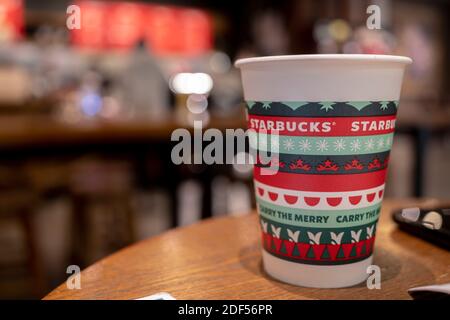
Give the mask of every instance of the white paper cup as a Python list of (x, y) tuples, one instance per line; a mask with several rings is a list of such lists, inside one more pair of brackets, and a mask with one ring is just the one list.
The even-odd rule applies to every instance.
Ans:
[[(406, 57), (381, 55), (295, 55), (252, 58), (238, 60), (235, 65), (241, 69), (245, 100), (247, 104), (249, 127), (256, 132), (250, 139), (250, 147), (263, 152), (273, 151), (277, 156), (277, 164), (269, 163), (270, 169), (259, 163), (255, 165), (254, 172), (255, 191), (262, 232), (263, 260), (265, 270), (272, 277), (291, 284), (310, 287), (333, 288), (352, 286), (365, 280), (369, 274), (367, 268), (371, 265), (376, 226), (383, 196), (386, 172), (405, 66), (412, 61)], [(264, 170), (275, 170), (272, 175), (264, 174)]]

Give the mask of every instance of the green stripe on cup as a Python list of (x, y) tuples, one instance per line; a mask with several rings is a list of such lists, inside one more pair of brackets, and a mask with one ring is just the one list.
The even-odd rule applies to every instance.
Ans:
[(393, 138), (393, 133), (379, 135), (359, 136), (316, 137), (273, 135), (249, 131), (249, 139), (250, 147), (262, 151), (269, 151), (277, 153), (311, 155), (356, 155), (376, 153), (388, 151), (391, 149)]
[(301, 227), (324, 228), (337, 228), (354, 227), (359, 226), (377, 221), (380, 211), (381, 203), (371, 206), (357, 209), (339, 210), (310, 210), (295, 208), (291, 208), (275, 205), (267, 202), (257, 197), (258, 207), (259, 214), (263, 217), (283, 224)]

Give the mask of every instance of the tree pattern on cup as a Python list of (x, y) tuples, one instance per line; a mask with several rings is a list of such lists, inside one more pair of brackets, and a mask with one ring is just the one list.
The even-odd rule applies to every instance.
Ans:
[(296, 262), (307, 264), (327, 265), (346, 264), (360, 261), (365, 259), (373, 253), (373, 249), (375, 237), (376, 222), (354, 228), (346, 228), (330, 230), (326, 228), (322, 229), (318, 228), (293, 228), (289, 226), (283, 226), (266, 219), (261, 219), (260, 221), (262, 232), (262, 246), (268, 252), (286, 260)]

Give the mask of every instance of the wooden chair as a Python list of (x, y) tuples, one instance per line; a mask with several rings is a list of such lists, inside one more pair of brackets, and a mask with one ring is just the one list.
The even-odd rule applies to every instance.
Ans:
[(35, 226), (33, 222), (33, 211), (37, 205), (38, 201), (37, 197), (28, 187), (20, 169), (6, 166), (0, 169), (0, 223), (9, 221), (13, 221), (15, 225), (19, 228), (24, 244), (21, 246), (25, 248), (23, 261), (8, 261), (4, 264), (0, 266), (0, 272), (8, 270), (19, 271), (18, 269), (25, 269), (25, 277), (31, 277), (30, 288), (31, 297), (42, 297), (46, 289), (46, 283), (38, 246), (38, 241), (35, 231)]
[(99, 235), (92, 220), (92, 209), (97, 206), (102, 210), (104, 220), (109, 219), (114, 222), (109, 225), (108, 235), (103, 237), (102, 241), (107, 243), (107, 253), (117, 250), (135, 241), (134, 214), (132, 206), (132, 189), (133, 181), (130, 167), (127, 162), (97, 159), (90, 159), (77, 162), (71, 167), (69, 187), (73, 208), (73, 244), (72, 261), (82, 266), (88, 265), (103, 255), (96, 253), (93, 243), (91, 239)]

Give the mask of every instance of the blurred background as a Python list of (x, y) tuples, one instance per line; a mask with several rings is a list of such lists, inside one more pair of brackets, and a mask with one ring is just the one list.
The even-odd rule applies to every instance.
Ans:
[[(173, 165), (170, 156), (172, 144), (170, 137), (173, 130), (182, 127), (191, 129), (194, 119), (202, 120), (205, 127), (224, 128), (246, 128), (239, 72), (231, 65), (236, 58), (265, 55), (320, 53), (366, 53), (407, 55), (415, 60), (405, 77), (396, 137), (391, 159), (387, 197), (425, 197), (448, 198), (450, 189), (450, 1), (440, 0), (360, 0), (140, 1), (0, 0), (0, 298), (40, 298), (67, 278), (66, 267), (75, 263), (82, 268), (133, 242), (156, 235), (170, 228), (187, 225), (211, 216), (246, 214), (254, 207), (251, 182), (251, 167), (227, 165)], [(382, 30), (366, 29), (367, 8), (371, 3), (381, 7)], [(72, 3), (80, 7), (81, 29), (69, 30), (67, 9)]]

